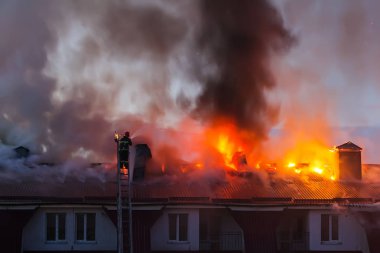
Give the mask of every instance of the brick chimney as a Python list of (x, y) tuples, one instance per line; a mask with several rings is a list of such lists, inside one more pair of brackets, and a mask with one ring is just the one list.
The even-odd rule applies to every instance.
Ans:
[(350, 181), (355, 180), (361, 180), (362, 178), (361, 150), (363, 149), (350, 141), (348, 142), (336, 147), (338, 151), (339, 167), (339, 180), (348, 180)]
[(133, 181), (140, 181), (144, 179), (145, 177), (147, 164), (148, 162), (152, 157), (151, 151), (148, 145), (146, 144), (137, 144), (135, 147), (136, 152), (135, 156), (135, 160), (133, 176)]

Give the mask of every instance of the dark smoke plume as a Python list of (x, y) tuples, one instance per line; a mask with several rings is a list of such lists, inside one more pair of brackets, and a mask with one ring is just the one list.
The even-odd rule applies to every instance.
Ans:
[(258, 140), (265, 138), (269, 127), (275, 123), (277, 116), (277, 110), (266, 101), (265, 92), (275, 86), (270, 67), (270, 60), (271, 54), (288, 48), (293, 43), (293, 37), (285, 28), (281, 17), (275, 8), (267, 1), (255, 1), (247, 0), (239, 1), (224, 0), (220, 1), (201, 1), (201, 27), (197, 43), (200, 53), (210, 56), (211, 64), (216, 64), (218, 74), (211, 76), (202, 76), (203, 91), (198, 98), (194, 114), (206, 122), (225, 118), (234, 122), (240, 128), (253, 133), (254, 138)]
[[(276, 110), (266, 102), (265, 91), (275, 86), (269, 67), (271, 54), (283, 50), (291, 44), (292, 38), (285, 28), (277, 11), (266, 1), (156, 1), (51, 1), (37, 0), (32, 2), (18, 1), (0, 1), (0, 33), (4, 35), (0, 41), (0, 157), (6, 159), (15, 146), (23, 145), (30, 149), (33, 155), (43, 154), (44, 158), (33, 160), (39, 162), (64, 161), (80, 157), (96, 162), (108, 161), (115, 158), (114, 145), (112, 138), (114, 130), (129, 130), (133, 136), (138, 131), (140, 136), (148, 133), (153, 144), (177, 145), (181, 141), (152, 134), (158, 133), (162, 123), (177, 117), (187, 118), (189, 113), (204, 123), (212, 123), (221, 117), (233, 120), (239, 128), (252, 132), (259, 139), (264, 138), (268, 127), (276, 120)], [(12, 167), (8, 162), (0, 167)]]

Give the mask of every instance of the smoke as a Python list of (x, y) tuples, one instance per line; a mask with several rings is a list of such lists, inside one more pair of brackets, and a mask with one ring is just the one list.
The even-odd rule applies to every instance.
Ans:
[(6, 158), (13, 148), (22, 145), (30, 149), (32, 154), (39, 155), (35, 162), (59, 162), (80, 157), (97, 162), (108, 161), (114, 159), (113, 131), (128, 129), (134, 135), (150, 135), (150, 142), (158, 141), (157, 149), (164, 145), (177, 145), (176, 141), (154, 136), (160, 129), (170, 127), (174, 128), (193, 117), (196, 121), (190, 125), (215, 124), (220, 117), (232, 120), (240, 128), (247, 130), (258, 140), (264, 139), (269, 128), (276, 120), (276, 108), (266, 102), (265, 92), (275, 86), (269, 65), (271, 55), (289, 47), (293, 39), (283, 25), (281, 17), (273, 6), (266, 1), (243, 1), (237, 4), (232, 1), (222, 1), (217, 4), (207, 1), (197, 1), (182, 3), (175, 1), (78, 1), (47, 1), (40, 0), (32, 3), (20, 1), (2, 1), (0, 5), (0, 32), (5, 35), (0, 43), (0, 145)]
[[(222, 119), (230, 120), (242, 130), (247, 130), (251, 133), (252, 141), (260, 141), (266, 138), (268, 129), (276, 123), (278, 108), (267, 101), (265, 93), (276, 85), (270, 67), (270, 61), (271, 55), (285, 50), (290, 47), (294, 39), (284, 26), (281, 17), (275, 8), (267, 1), (239, 1), (239, 5), (232, 1), (226, 0), (215, 3), (211, 1), (201, 1), (201, 20), (202, 24), (197, 39), (198, 54), (208, 56), (208, 64), (214, 65), (216, 70), (212, 74), (208, 73), (200, 75), (203, 88), (201, 93), (197, 99), (194, 115), (204, 121), (214, 123)], [(205, 67), (201, 63), (199, 68)]]
[[(296, 140), (301, 133), (306, 134), (308, 139), (318, 140), (328, 146), (338, 145), (349, 140), (364, 148), (364, 163), (378, 163), (378, 157), (372, 153), (378, 142), (378, 117), (377, 113), (379, 89), (379, 74), (376, 68), (380, 51), (378, 45), (380, 27), (377, 15), (380, 6), (378, 2), (368, 1), (336, 1), (332, 3), (321, 3), (317, 1), (274, 1), (275, 5), (281, 14), (287, 27), (291, 27), (292, 31), (297, 37), (297, 45), (274, 64), (275, 78), (278, 84), (270, 95), (272, 99), (281, 103), (278, 128), (285, 129), (285, 134), (289, 139)], [(283, 140), (279, 141), (284, 148), (289, 147), (291, 141)]]
[[(97, 161), (108, 161), (115, 154), (111, 135), (115, 129), (126, 129), (136, 130), (149, 115), (142, 117), (128, 111), (115, 115), (115, 105), (124, 97), (118, 93), (127, 90), (133, 93), (134, 88), (142, 84), (145, 90), (126, 98), (129, 104), (137, 104), (140, 99), (146, 97), (162, 96), (160, 100), (164, 104), (167, 96), (164, 85), (157, 84), (158, 90), (154, 93), (156, 82), (167, 83), (167, 78), (159, 76), (162, 69), (150, 69), (148, 64), (143, 66), (156, 77), (128, 86), (128, 73), (120, 76), (107, 64), (131, 67), (143, 58), (156, 61), (154, 67), (167, 60), (169, 53), (183, 34), (181, 22), (176, 22), (176, 18), (166, 14), (158, 7), (150, 6), (132, 7), (131, 3), (74, 1), (62, 3), (51, 1), (38, 1), (31, 3), (19, 1), (2, 1), (1, 6), (1, 20), (0, 31), (7, 35), (1, 40), (0, 51), (0, 84), (1, 104), (0, 111), (0, 143), (7, 152), (21, 144), (31, 149), (32, 153), (43, 154), (43, 161), (63, 161), (78, 156)], [(161, 107), (149, 101), (147, 110), (153, 115), (160, 115)], [(99, 69), (105, 70), (99, 74)]]
[[(1, 119), (0, 130), (0, 137), (1, 143), (8, 144), (25, 144), (33, 141), (34, 147), (43, 141), (41, 137), (45, 134), (47, 119), (48, 108), (52, 107), (49, 95), (54, 88), (54, 81), (51, 79), (42, 75), (41, 72), (46, 63), (46, 54), (45, 49), (52, 40), (52, 36), (48, 30), (42, 17), (43, 13), (49, 13), (49, 7), (30, 3), (24, 3), (23, 6), (18, 6), (18, 2), (1, 2), (0, 15), (0, 32), (5, 35), (0, 43), (0, 71), (1, 75), (0, 80), (0, 115)], [(29, 130), (27, 135), (22, 133), (25, 129)]]

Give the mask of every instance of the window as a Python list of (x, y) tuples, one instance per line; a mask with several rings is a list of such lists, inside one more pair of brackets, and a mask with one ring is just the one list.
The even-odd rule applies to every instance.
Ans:
[(76, 213), (76, 240), (79, 241), (95, 241), (95, 213)]
[(66, 218), (66, 214), (64, 213), (47, 213), (46, 216), (46, 240), (49, 241), (64, 241), (66, 238), (65, 228)]
[(188, 214), (169, 214), (169, 240), (176, 241), (187, 241), (188, 225)]
[(302, 217), (297, 217), (295, 221), (295, 224), (293, 228), (293, 240), (298, 241), (299, 241), (303, 240), (304, 236), (304, 230), (305, 232), (304, 226), (305, 228), (304, 222), (304, 218)]
[(329, 241), (338, 241), (339, 239), (339, 219), (338, 215), (322, 214), (321, 217), (321, 240), (322, 242)]

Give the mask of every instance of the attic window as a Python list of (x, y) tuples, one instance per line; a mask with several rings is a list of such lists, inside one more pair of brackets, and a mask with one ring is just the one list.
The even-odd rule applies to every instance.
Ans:
[(172, 241), (187, 241), (188, 239), (188, 214), (168, 214), (169, 220), (169, 240)]
[(339, 239), (339, 216), (337, 215), (325, 214), (321, 214), (321, 242), (337, 242)]
[(65, 229), (66, 221), (66, 214), (64, 213), (47, 213), (46, 216), (46, 240), (50, 242), (59, 241), (64, 241), (66, 238), (66, 233)]
[(76, 240), (79, 241), (95, 241), (95, 213), (76, 213)]

